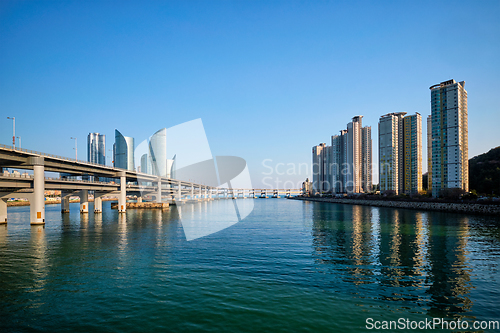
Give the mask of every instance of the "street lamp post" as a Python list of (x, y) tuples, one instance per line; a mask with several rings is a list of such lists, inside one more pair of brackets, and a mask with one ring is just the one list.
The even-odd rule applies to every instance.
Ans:
[(13, 120), (13, 146), (14, 150), (16, 148), (15, 145), (15, 117), (7, 117), (7, 119), (9, 119)]
[(77, 139), (76, 137), (72, 137), (69, 139), (74, 139), (75, 141), (75, 149), (74, 147), (75, 151), (75, 160), (77, 160)]
[(20, 150), (22, 147), (21, 142), (22, 144), (21, 139), (21, 137), (19, 136), (17, 137), (16, 137), (19, 141), (19, 146)]

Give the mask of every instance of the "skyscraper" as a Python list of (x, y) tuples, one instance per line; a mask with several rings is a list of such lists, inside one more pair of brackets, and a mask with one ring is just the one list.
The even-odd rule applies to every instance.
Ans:
[(387, 114), (382, 116), (379, 121), (379, 184), (381, 192), (388, 191), (393, 191), (397, 194), (404, 193), (408, 194), (413, 193), (418, 193), (422, 191), (422, 146), (421, 115), (418, 113), (406, 116), (406, 112), (396, 112)]
[(361, 137), (361, 152), (362, 150), (361, 159), (361, 184), (363, 192), (368, 193), (372, 191), (372, 147), (371, 130), (371, 126), (366, 126), (362, 128)]
[(339, 135), (335, 135), (331, 137), (332, 153), (331, 167), (332, 173), (332, 189), (333, 193), (345, 193), (345, 185), (347, 181), (347, 172), (349, 168), (347, 164), (347, 141), (348, 139), (347, 130), (341, 130)]
[(88, 133), (88, 143), (87, 148), (88, 162), (100, 164), (104, 165), (106, 164), (105, 147), (105, 135), (97, 133)]
[(430, 114), (427, 118), (427, 167), (428, 173), (427, 171), (428, 176), (427, 183), (427, 190), (431, 190), (432, 188), (432, 117)]
[(351, 193), (371, 192), (372, 188), (372, 150), (371, 127), (362, 127), (361, 116), (355, 116), (347, 126), (347, 130), (342, 130), (339, 135), (335, 135), (331, 137), (332, 145), (327, 147), (325, 143), (313, 147), (313, 192)]
[(312, 150), (313, 160), (313, 185), (312, 183), (313, 190), (313, 194), (325, 192), (329, 190), (326, 183), (327, 179), (326, 172), (327, 163), (326, 156), (326, 147), (327, 147), (325, 143), (322, 143), (316, 146), (313, 146)]
[(422, 120), (420, 113), (413, 115), (405, 116), (403, 120), (404, 140), (404, 193), (408, 194), (415, 193), (420, 193), (422, 189)]
[(155, 175), (165, 177), (167, 176), (167, 150), (166, 127), (155, 132), (150, 139), (149, 146), (149, 154), (151, 166), (152, 170), (147, 172)]
[(147, 153), (141, 156), (141, 172), (144, 173), (150, 174), (152, 170), (150, 160)]
[(465, 89), (465, 81), (458, 82), (452, 79), (430, 87), (431, 93), (432, 140), (432, 190), (433, 196), (438, 196), (445, 189), (460, 189), (465, 191), (469, 191), (468, 164), (468, 123), (467, 92)]
[(403, 178), (404, 172), (404, 167), (402, 160), (404, 150), (403, 137), (403, 119), (407, 112), (397, 112), (395, 113), (390, 113), (382, 116), (379, 121), (379, 186), (381, 192), (389, 191), (393, 191), (397, 194), (402, 191)]
[(114, 165), (115, 167), (133, 171), (135, 170), (134, 163), (134, 138), (130, 137), (126, 137), (122, 135), (119, 131), (115, 129), (115, 143), (113, 147), (114, 159)]

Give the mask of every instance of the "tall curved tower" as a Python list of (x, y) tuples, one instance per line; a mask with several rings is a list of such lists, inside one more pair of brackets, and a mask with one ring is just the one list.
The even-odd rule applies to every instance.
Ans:
[(114, 159), (114, 167), (120, 168), (132, 171), (134, 171), (134, 138), (130, 137), (126, 137), (122, 135), (119, 131), (115, 129)]
[(167, 144), (166, 133), (166, 128), (163, 128), (154, 133), (151, 138), (149, 144), (149, 152), (151, 167), (151, 173), (148, 169), (148, 173), (159, 176), (163, 177), (167, 177), (167, 165), (166, 148)]

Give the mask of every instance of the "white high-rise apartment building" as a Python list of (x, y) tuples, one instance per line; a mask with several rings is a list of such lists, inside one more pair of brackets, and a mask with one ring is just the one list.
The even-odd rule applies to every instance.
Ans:
[(397, 195), (401, 190), (401, 185), (404, 181), (402, 176), (404, 172), (403, 165), (401, 162), (404, 147), (403, 140), (403, 119), (407, 112), (398, 112), (396, 113), (390, 113), (381, 117), (379, 121), (379, 186), (381, 192), (390, 191), (394, 191)]
[(355, 116), (347, 126), (347, 130), (342, 130), (339, 135), (332, 136), (332, 145), (327, 147), (325, 143), (313, 147), (313, 193), (331, 192), (334, 193), (355, 193), (370, 192), (372, 189), (372, 150), (371, 127), (362, 127), (361, 116)]
[(327, 147), (325, 143), (322, 143), (316, 146), (313, 146), (312, 151), (313, 173), (313, 183), (312, 181), (313, 194), (321, 193), (328, 191), (325, 182), (327, 180), (326, 171), (327, 166), (326, 155), (326, 149)]
[(421, 115), (418, 113), (406, 116), (406, 112), (388, 113), (379, 119), (379, 176), (380, 192), (393, 191), (397, 194), (404, 193), (418, 193), (422, 191), (422, 144)]
[(430, 87), (431, 93), (432, 140), (432, 190), (433, 196), (438, 196), (445, 189), (461, 189), (465, 191), (469, 191), (468, 162), (468, 123), (467, 92), (465, 89), (465, 81), (457, 82), (452, 79)]

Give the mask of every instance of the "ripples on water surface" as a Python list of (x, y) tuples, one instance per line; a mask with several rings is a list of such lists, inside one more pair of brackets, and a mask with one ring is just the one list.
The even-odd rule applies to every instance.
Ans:
[[(281, 199), (255, 200), (255, 210), (243, 221), (214, 234), (187, 242), (176, 209), (165, 212), (153, 210), (130, 210), (122, 217), (106, 203), (102, 215), (79, 215), (78, 204), (72, 204), (70, 214), (61, 215), (59, 205), (46, 206), (46, 228), (29, 226), (29, 207), (9, 207), (9, 225), (0, 227), (0, 331), (146, 332), (151, 331), (331, 331), (354, 332), (363, 330), (368, 316), (377, 320), (394, 320), (401, 317), (417, 320), (434, 317), (500, 320), (499, 288), (500, 238), (499, 218), (298, 201)], [(201, 203), (198, 210), (212, 203)]]

